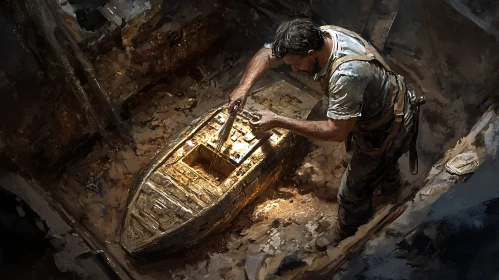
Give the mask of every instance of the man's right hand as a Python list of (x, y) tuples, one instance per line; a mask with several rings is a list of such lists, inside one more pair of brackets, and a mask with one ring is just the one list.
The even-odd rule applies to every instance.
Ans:
[(229, 96), (229, 100), (227, 108), (230, 112), (238, 100), (242, 101), (241, 102), (238, 110), (242, 110), (246, 103), (247, 98), (249, 91), (252, 86), (268, 69), (272, 68), (274, 64), (274, 60), (272, 58), (272, 50), (268, 48), (261, 48), (253, 57), (250, 61), (243, 75), (239, 84), (232, 92)]
[(244, 107), (247, 100), (248, 92), (248, 90), (238, 86), (233, 90), (229, 96), (229, 100), (227, 108), (230, 112), (238, 100), (242, 100), (239, 107), (239, 111), (240, 110)]

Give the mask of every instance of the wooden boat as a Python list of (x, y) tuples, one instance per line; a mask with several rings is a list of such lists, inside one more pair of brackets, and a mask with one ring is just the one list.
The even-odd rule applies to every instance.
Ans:
[[(296, 152), (295, 148), (303, 138), (279, 128), (266, 132), (254, 132), (249, 124), (248, 111), (243, 111), (238, 114), (229, 138), (220, 152), (216, 152), (216, 141), (218, 133), (228, 115), (225, 104), (206, 113), (181, 132), (177, 139), (163, 148), (141, 173), (129, 198), (126, 215), (122, 223), (121, 245), (131, 254), (150, 253), (160, 251), (173, 252), (179, 249), (192, 246), (211, 233), (217, 231), (236, 217), (238, 213), (264, 189), (276, 180), (281, 172), (290, 161), (288, 157)], [(279, 114), (299, 119), (306, 119), (318, 101), (311, 95), (283, 80), (252, 93), (246, 105), (246, 110), (269, 109)]]

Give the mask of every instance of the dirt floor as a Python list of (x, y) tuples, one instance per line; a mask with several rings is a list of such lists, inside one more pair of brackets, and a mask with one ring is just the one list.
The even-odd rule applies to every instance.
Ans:
[[(344, 169), (340, 158), (345, 153), (343, 143), (310, 142), (311, 152), (301, 161), (294, 174), (288, 174), (277, 185), (272, 186), (245, 209), (222, 233), (209, 237), (204, 243), (171, 256), (166, 256), (153, 260), (137, 260), (127, 256), (119, 244), (120, 226), (126, 206), (127, 198), (136, 176), (157, 151), (189, 123), (209, 109), (225, 101), (227, 89), (231, 87), (231, 81), (241, 75), (242, 68), (235, 68), (219, 75), (218, 81), (195, 85), (192, 79), (186, 78), (183, 88), (188, 91), (174, 91), (163, 85), (157, 85), (130, 104), (130, 122), (137, 147), (136, 152), (129, 145), (120, 145), (115, 149), (97, 141), (88, 155), (72, 162), (65, 167), (65, 172), (52, 191), (69, 212), (115, 254), (121, 263), (133, 271), (132, 275), (152, 279), (233, 279), (245, 271), (249, 279), (264, 279), (267, 274), (274, 277), (285, 276), (285, 271), (301, 266), (312, 265), (315, 259), (322, 258), (326, 253), (317, 252), (314, 246), (315, 238), (335, 223), (337, 212), (336, 195)], [(296, 74), (288, 75), (273, 72), (259, 83), (263, 85), (281, 79), (297, 79)], [(311, 84), (307, 78), (297, 77), (304, 83)], [(377, 200), (377, 206), (383, 201)]]

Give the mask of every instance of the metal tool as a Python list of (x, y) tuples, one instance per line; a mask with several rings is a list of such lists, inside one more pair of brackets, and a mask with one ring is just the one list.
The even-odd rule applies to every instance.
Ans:
[(227, 140), (237, 115), (237, 113), (241, 104), (241, 100), (238, 100), (232, 108), (229, 113), (229, 117), (228, 118), (220, 130), (218, 136), (217, 142), (217, 146), (216, 148), (217, 152), (220, 152), (223, 145)]
[[(216, 154), (220, 153), (224, 144), (227, 140), (230, 134), (230, 132), (237, 116), (237, 113), (241, 104), (241, 100), (237, 100), (235, 104), (231, 109), (229, 113), (229, 116), (224, 124), (221, 128), (218, 135), (216, 142), (217, 143), (216, 148)], [(209, 169), (211, 169), (211, 168), (214, 163), (216, 167), (216, 157), (214, 154), (212, 161), (211, 161)]]

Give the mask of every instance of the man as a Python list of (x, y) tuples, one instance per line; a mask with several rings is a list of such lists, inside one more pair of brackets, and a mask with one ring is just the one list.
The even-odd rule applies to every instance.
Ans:
[[(347, 147), (353, 146), (352, 157), (342, 179), (338, 197), (339, 208), (337, 224), (315, 240), (318, 250), (324, 250), (330, 245), (336, 245), (345, 238), (354, 234), (359, 226), (367, 222), (371, 215), (373, 191), (378, 187), (386, 191), (394, 191), (400, 184), (397, 161), (402, 154), (408, 151), (412, 140), (417, 131), (413, 130), (413, 115), (411, 109), (415, 107), (410, 96), (411, 92), (407, 92), (402, 77), (395, 75), (372, 46), (355, 33), (335, 26), (318, 27), (308, 19), (299, 18), (280, 24), (272, 44), (266, 44), (251, 60), (239, 84), (230, 95), (228, 109), (232, 109), (238, 100), (244, 106), (250, 88), (267, 70), (278, 65), (281, 61), (291, 66), (294, 71), (304, 71), (315, 76), (315, 80), (321, 83), (328, 98), (327, 121), (306, 121), (290, 119), (268, 111), (254, 112), (260, 119), (251, 123), (256, 129), (265, 130), (280, 127), (312, 139), (327, 141), (346, 141)], [(354, 145), (350, 145), (351, 135)]]

